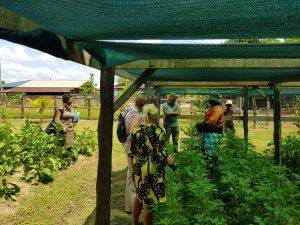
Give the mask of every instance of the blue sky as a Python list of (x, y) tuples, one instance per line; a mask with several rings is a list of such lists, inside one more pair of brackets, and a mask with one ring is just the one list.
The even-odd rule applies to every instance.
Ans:
[(94, 73), (95, 77), (95, 82), (99, 84), (100, 75), (100, 71), (86, 66), (69, 61), (62, 60), (45, 53), (20, 45), (5, 41), (0, 39), (0, 52), (1, 68), (2, 78), (6, 83), (19, 81), (26, 80), (89, 80), (89, 73)]
[[(95, 81), (99, 86), (100, 72), (101, 71), (69, 61), (62, 60), (42, 52), (20, 45), (5, 41), (0, 39), (0, 55), (2, 78), (6, 83), (28, 80), (89, 80), (89, 74), (92, 73), (95, 75)], [(164, 41), (158, 40), (139, 40), (130, 42), (145, 43), (163, 43), (186, 44), (216, 44), (224, 42), (225, 40), (175, 40)]]

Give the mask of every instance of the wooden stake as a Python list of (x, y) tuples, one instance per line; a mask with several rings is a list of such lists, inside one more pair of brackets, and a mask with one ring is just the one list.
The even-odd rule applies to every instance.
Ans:
[(274, 102), (273, 100), (274, 108), (274, 144), (275, 148), (274, 157), (275, 162), (277, 165), (281, 165), (281, 101), (280, 84), (276, 83), (273, 86)]
[(99, 119), (98, 124), (98, 139), (99, 155), (98, 168), (96, 190), (96, 216), (95, 225), (110, 225), (110, 208), (111, 186), (111, 175), (112, 153), (112, 141), (113, 119), (113, 108), (114, 86), (114, 68), (109, 68), (101, 70), (100, 89), (100, 96), (101, 106)]
[(248, 125), (248, 113), (249, 99), (248, 90), (249, 92), (249, 87), (247, 86), (243, 89), (245, 89), (244, 97), (244, 101), (243, 118), (244, 135), (244, 139), (247, 143), (248, 141), (248, 134), (249, 130)]

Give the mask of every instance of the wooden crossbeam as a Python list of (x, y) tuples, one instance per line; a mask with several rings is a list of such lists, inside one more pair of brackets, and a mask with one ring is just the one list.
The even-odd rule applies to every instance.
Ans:
[(185, 69), (190, 68), (188, 69), (195, 68), (220, 68), (218, 69), (225, 68), (300, 68), (300, 59), (275, 58), (267, 59), (254, 58), (252, 59), (174, 59), (152, 60), (140, 60), (132, 62), (117, 66), (116, 69), (121, 69), (125, 70), (132, 69), (145, 69), (149, 68), (166, 69)]
[(115, 112), (131, 97), (140, 87), (156, 70), (157, 69), (149, 68), (151, 69), (146, 69), (135, 81), (115, 102), (114, 105), (114, 112)]

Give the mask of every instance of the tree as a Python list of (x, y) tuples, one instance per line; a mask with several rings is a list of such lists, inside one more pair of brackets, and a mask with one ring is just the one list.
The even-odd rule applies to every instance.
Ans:
[(41, 123), (43, 122), (44, 112), (47, 107), (49, 107), (49, 106), (52, 102), (52, 100), (48, 98), (40, 98), (33, 100), (32, 100), (28, 98), (27, 99), (34, 107), (39, 109), (40, 119)]
[(94, 96), (96, 93), (96, 85), (97, 85), (94, 81), (94, 74), (92, 73), (90, 73), (90, 79), (87, 81), (81, 86), (83, 90), (83, 95), (87, 100), (88, 96)]
[(273, 44), (280, 43), (282, 42), (278, 39), (229, 39), (225, 41), (225, 44)]

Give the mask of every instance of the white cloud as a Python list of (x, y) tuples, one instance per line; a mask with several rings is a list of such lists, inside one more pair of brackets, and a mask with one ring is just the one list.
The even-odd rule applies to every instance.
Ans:
[(8, 82), (14, 82), (24, 80), (89, 80), (89, 73), (94, 73), (96, 83), (99, 83), (100, 74), (99, 70), (98, 70), (69, 61), (59, 59), (45, 53), (29, 48), (2, 40), (0, 40), (0, 55), (2, 71), (2, 79)]
[(25, 47), (24, 47), (20, 45), (11, 45), (5, 46), (7, 45), (1, 45), (0, 47), (1, 61), (6, 62), (16, 61), (21, 62), (32, 62), (36, 61), (36, 59), (32, 57), (26, 52)]
[(41, 53), (39, 57), (39, 60), (49, 62), (53, 62), (57, 59), (56, 58), (50, 55), (45, 53)]

